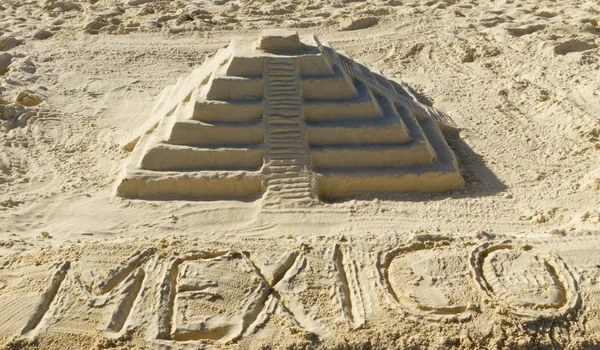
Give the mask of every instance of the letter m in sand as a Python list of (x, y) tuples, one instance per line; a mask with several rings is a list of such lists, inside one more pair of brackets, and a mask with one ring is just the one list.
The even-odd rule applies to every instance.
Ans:
[(50, 277), (47, 288), (41, 295), (32, 315), (27, 322), (21, 332), (21, 336), (31, 338), (52, 324), (52, 315), (60, 314), (57, 309), (65, 306), (61, 304), (70, 303), (66, 299), (69, 289), (83, 297), (70, 300), (88, 300), (88, 307), (102, 308), (110, 304), (114, 306), (108, 316), (105, 324), (101, 330), (107, 336), (117, 336), (124, 331), (132, 310), (139, 295), (146, 276), (142, 265), (151, 258), (154, 253), (153, 248), (144, 251), (135, 253), (127, 262), (109, 271), (106, 279), (97, 284), (93, 283), (91, 286), (85, 284), (70, 262), (65, 262), (56, 266), (54, 272)]

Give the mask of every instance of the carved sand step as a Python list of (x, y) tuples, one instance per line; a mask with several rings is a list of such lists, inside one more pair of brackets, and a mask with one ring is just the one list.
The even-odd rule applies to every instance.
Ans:
[[(302, 182), (299, 181), (299, 179), (287, 177), (283, 178), (274, 178), (270, 180), (270, 184), (274, 187), (281, 184), (290, 184), (294, 185)], [(309, 184), (310, 182), (308, 181), (306, 182), (302, 183), (304, 184)]]
[(271, 185), (270, 189), (274, 190), (275, 191), (284, 191), (298, 189), (305, 189), (307, 185), (309, 185), (310, 184), (306, 182), (302, 182), (301, 183), (301, 179), (297, 179), (300, 180), (300, 181), (296, 182), (288, 183), (283, 183), (276, 185)]
[(304, 169), (303, 167), (297, 166), (281, 166), (271, 165), (269, 169), (270, 172), (272, 177), (277, 174), (282, 174), (287, 172), (291, 172), (296, 173)]

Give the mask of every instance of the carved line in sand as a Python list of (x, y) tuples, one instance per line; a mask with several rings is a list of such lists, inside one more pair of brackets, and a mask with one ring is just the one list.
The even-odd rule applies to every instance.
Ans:
[[(245, 334), (250, 334), (266, 323), (272, 314), (278, 312), (295, 328), (304, 330), (315, 331), (306, 320), (306, 315), (301, 314), (290, 306), (279, 283), (283, 283), (300, 273), (306, 263), (306, 259), (300, 258), (296, 252), (290, 253), (283, 263), (274, 272), (272, 278), (266, 277), (248, 253), (230, 252), (220, 252), (214, 253), (198, 252), (185, 255), (172, 260), (162, 284), (159, 305), (158, 328), (157, 339), (180, 341), (200, 340), (205, 339), (223, 343), (235, 341)], [(256, 282), (247, 294), (249, 298), (240, 301), (241, 307), (236, 315), (227, 320), (218, 316), (209, 318), (204, 322), (191, 323), (185, 324), (179, 315), (175, 315), (176, 294), (183, 292), (178, 286), (177, 279), (182, 263), (201, 259), (211, 260), (222, 259), (238, 259), (245, 264), (245, 272), (252, 274)]]
[(339, 306), (341, 310), (341, 316), (347, 323), (351, 329), (359, 329), (365, 324), (365, 311), (362, 303), (361, 290), (359, 280), (357, 262), (344, 256), (346, 249), (337, 244), (334, 247), (333, 259), (334, 263), (334, 269), (336, 273), (335, 282), (335, 287), (338, 297)]
[(422, 240), (417, 238), (417, 240), (398, 247), (390, 251), (379, 253), (377, 264), (377, 268), (379, 275), (381, 284), (389, 301), (394, 305), (414, 315), (433, 321), (438, 321), (442, 320), (449, 321), (462, 321), (469, 320), (476, 312), (476, 306), (472, 305), (465, 305), (441, 307), (436, 307), (420, 304), (412, 298), (396, 291), (392, 286), (389, 275), (389, 269), (394, 259), (408, 253), (440, 247), (449, 247), (452, 241), (444, 238), (439, 238), (436, 240)]
[(21, 331), (21, 335), (25, 337), (33, 337), (39, 330), (44, 328), (47, 324), (45, 316), (51, 308), (61, 286), (66, 276), (67, 272), (70, 268), (70, 262), (66, 262), (59, 264), (56, 270), (50, 279), (47, 289), (42, 294), (34, 309), (34, 313)]
[[(536, 249), (530, 245), (506, 241), (498, 243), (486, 243), (476, 248), (471, 254), (470, 262), (475, 282), (484, 291), (487, 298), (497, 301), (507, 309), (513, 315), (532, 320), (543, 318), (551, 318), (560, 317), (577, 308), (581, 302), (576, 281), (564, 262), (557, 255)], [(511, 262), (518, 259), (537, 265), (537, 271), (533, 271), (532, 265), (523, 271), (516, 266), (511, 266)]]

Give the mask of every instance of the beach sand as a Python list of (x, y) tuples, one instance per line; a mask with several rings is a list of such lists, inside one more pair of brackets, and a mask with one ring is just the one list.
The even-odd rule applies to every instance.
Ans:
[[(311, 348), (600, 348), (600, 21), (600, 4), (596, 1), (379, 1), (154, 1), (4, 0), (0, 2), (0, 348), (74, 349)], [(404, 193), (368, 194), (305, 206), (264, 206), (260, 200), (147, 200), (116, 197), (115, 186), (132, 153), (122, 150), (121, 140), (146, 121), (160, 92), (200, 65), (236, 37), (256, 37), (267, 28), (286, 28), (302, 34), (315, 34), (323, 42), (382, 75), (411, 88), (421, 102), (448, 114), (461, 131), (445, 135), (465, 181), (465, 188), (447, 193)]]

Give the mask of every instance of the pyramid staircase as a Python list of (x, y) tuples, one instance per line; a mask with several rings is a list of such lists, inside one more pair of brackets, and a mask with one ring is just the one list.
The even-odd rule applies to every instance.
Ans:
[(265, 103), (267, 123), (266, 130), (266, 137), (267, 151), (265, 157), (265, 182), (267, 189), (264, 200), (265, 205), (269, 206), (278, 205), (283, 202), (288, 203), (309, 203), (314, 201), (314, 192), (309, 169), (309, 154), (304, 123), (301, 118), (302, 108), (301, 88), (298, 82), (298, 68), (295, 58), (287, 59), (265, 59), (265, 85), (266, 99)]
[(204, 199), (209, 198), (255, 198), (261, 195), (263, 206), (298, 206), (315, 204), (319, 199), (345, 197), (367, 192), (408, 191), (440, 192), (460, 188), (463, 183), (453, 154), (440, 131), (440, 125), (448, 126), (452, 122), (446, 116), (413, 100), (391, 82), (321, 44), (313, 37), (299, 38), (297, 34), (265, 34), (258, 42), (234, 42), (199, 70), (170, 90), (176, 94), (178, 102), (173, 104), (163, 95), (158, 117), (153, 117), (142, 134), (139, 130), (124, 142), (135, 153), (117, 189), (119, 195), (139, 198), (166, 197)]

